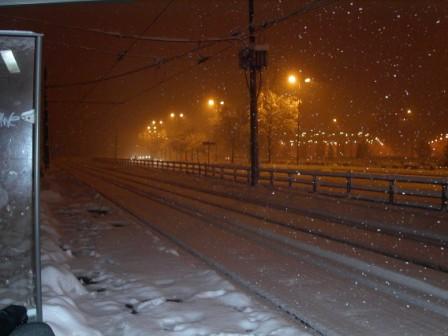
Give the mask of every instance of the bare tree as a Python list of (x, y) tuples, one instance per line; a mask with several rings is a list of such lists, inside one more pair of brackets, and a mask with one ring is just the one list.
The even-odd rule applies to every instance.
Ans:
[(259, 110), (261, 143), (265, 148), (267, 156), (267, 161), (271, 164), (273, 157), (275, 148), (279, 145), (281, 141), (288, 143), (290, 139), (296, 139), (295, 133), (297, 132), (297, 104), (297, 100), (290, 96), (277, 94), (271, 90), (266, 90), (260, 94), (259, 101)]
[(238, 109), (225, 107), (221, 111), (217, 125), (216, 132), (216, 138), (220, 139), (220, 141), (225, 148), (230, 151), (230, 159), (231, 163), (235, 163), (235, 156), (238, 149), (243, 149), (246, 147), (247, 139), (245, 136), (247, 132), (246, 129), (248, 125), (248, 112), (244, 109)]

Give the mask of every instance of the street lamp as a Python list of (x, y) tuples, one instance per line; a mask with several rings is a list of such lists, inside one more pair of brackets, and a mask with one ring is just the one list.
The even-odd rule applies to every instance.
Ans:
[(289, 84), (294, 85), (297, 83), (297, 78), (294, 74), (290, 74), (287, 79)]
[[(208, 117), (209, 121), (212, 126), (215, 126), (218, 122), (220, 112), (222, 112), (225, 104), (224, 100), (217, 100), (214, 98), (210, 98), (207, 100), (207, 104), (209, 109), (213, 109), (215, 113), (212, 115)], [(210, 144), (213, 144), (215, 147), (215, 161), (218, 161), (218, 157), (217, 144), (216, 142), (207, 141), (208, 155), (208, 162), (209, 164), (210, 148)]]
[[(297, 123), (296, 144), (296, 163), (297, 167), (299, 165), (300, 145), (300, 123), (301, 125), (300, 118), (300, 105), (302, 104), (302, 100), (300, 98), (299, 94), (297, 94)], [(293, 87), (297, 87), (299, 91), (302, 87), (301, 82), (295, 74), (289, 74), (287, 78), (287, 81), (289, 85)], [(303, 83), (307, 84), (311, 84), (311, 79), (312, 78), (308, 77), (303, 80)]]
[(220, 108), (224, 108), (223, 107), (225, 103), (224, 100), (219, 100), (219, 102), (213, 98), (209, 98), (207, 101), (207, 105), (210, 109), (215, 108), (215, 111), (218, 112), (219, 112)]

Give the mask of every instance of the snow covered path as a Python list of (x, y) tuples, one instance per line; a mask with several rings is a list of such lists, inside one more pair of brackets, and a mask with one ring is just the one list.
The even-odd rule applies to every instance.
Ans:
[(310, 325), (323, 335), (376, 335), (380, 334), (395, 335), (442, 335), (447, 334), (448, 298), (446, 273), (426, 269), (419, 266), (364, 251), (358, 251), (338, 243), (284, 228), (273, 227), (269, 223), (218, 207), (160, 191), (156, 193), (153, 188), (115, 176), (91, 172), (87, 174), (77, 171), (77, 175), (142, 220), (204, 259), (241, 284), (300, 320)]
[(44, 319), (50, 323), (58, 336), (138, 336), (149, 335), (202, 336), (285, 335), (309, 335), (305, 328), (296, 326), (290, 321), (244, 294), (236, 287), (209, 268), (204, 263), (181, 250), (104, 199), (93, 190), (80, 182), (63, 174), (55, 173), (44, 178), (43, 209), (44, 239), (43, 243)]

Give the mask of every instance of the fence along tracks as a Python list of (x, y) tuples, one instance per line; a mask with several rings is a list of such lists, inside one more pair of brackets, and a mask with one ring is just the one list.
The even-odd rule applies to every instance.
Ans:
[[(410, 175), (392, 175), (349, 172), (331, 172), (307, 170), (296, 170), (277, 168), (260, 168), (260, 183), (269, 184), (273, 186), (283, 186), (291, 188), (298, 187), (313, 193), (320, 193), (369, 201), (380, 202), (403, 206), (422, 208), (436, 210), (448, 210), (448, 179), (444, 177), (429, 177)], [(250, 168), (242, 165), (226, 165), (173, 161), (144, 160), (134, 159), (103, 159), (97, 159), (104, 162), (114, 162), (124, 166), (135, 166), (156, 168), (224, 179), (230, 179), (236, 182), (249, 183), (250, 175)]]

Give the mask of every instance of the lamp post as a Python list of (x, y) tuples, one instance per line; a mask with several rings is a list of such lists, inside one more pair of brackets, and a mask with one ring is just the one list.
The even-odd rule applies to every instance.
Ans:
[[(300, 107), (302, 103), (302, 101), (300, 98), (299, 94), (297, 94), (297, 127), (296, 132), (297, 130), (296, 139), (296, 163), (297, 167), (299, 165), (300, 149), (300, 127), (301, 123), (300, 116)], [(287, 78), (287, 81), (290, 86), (295, 87), (297, 86), (298, 90), (299, 91), (300, 91), (302, 87), (301, 82), (295, 74), (289, 74)], [(303, 80), (303, 83), (307, 84), (311, 83), (311, 78), (308, 77)]]
[(214, 109), (215, 111), (215, 112), (219, 113), (222, 108), (223, 108), (225, 103), (224, 100), (220, 100), (218, 101), (213, 98), (209, 98), (207, 101), (207, 105), (210, 109)]
[[(207, 105), (209, 109), (213, 109), (215, 113), (211, 118), (209, 118), (210, 122), (214, 128), (218, 123), (219, 113), (222, 112), (222, 108), (223, 110), (225, 104), (224, 100), (219, 100), (219, 101), (214, 98), (209, 98), (207, 101)], [(218, 160), (218, 156), (217, 143), (216, 141), (212, 143), (215, 147), (215, 162), (219, 161)], [(210, 148), (208, 146), (208, 162), (209, 160), (210, 153)]]
[[(170, 136), (168, 137), (171, 139), (176, 139), (176, 141), (182, 139), (182, 130), (180, 129), (181, 125), (180, 122), (185, 122), (187, 116), (183, 113), (179, 113), (171, 112), (169, 115), (169, 122), (167, 122), (167, 132)], [(174, 151), (175, 159), (174, 157), (175, 160), (180, 158), (181, 160), (182, 156), (182, 150), (185, 154), (185, 150), (184, 148), (179, 151), (179, 149), (174, 148), (173, 143), (171, 142), (171, 144), (167, 145)], [(169, 156), (171, 160), (171, 155), (169, 155)]]

